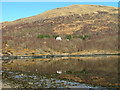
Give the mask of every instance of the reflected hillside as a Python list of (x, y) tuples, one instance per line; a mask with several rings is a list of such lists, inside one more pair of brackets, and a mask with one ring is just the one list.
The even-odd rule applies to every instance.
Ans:
[[(3, 66), (3, 70), (12, 71), (19, 71), (23, 72), (34, 73), (42, 75), (57, 75), (55, 77), (63, 79), (68, 79), (80, 82), (84, 82), (89, 83), (95, 85), (111, 86), (115, 86), (118, 85), (118, 57), (114, 56), (107, 56), (103, 57), (91, 57), (85, 58), (87, 57), (67, 58), (61, 58), (43, 59), (30, 59), (12, 60), (8, 62), (5, 63), (4, 61)], [(63, 73), (59, 75), (57, 73), (57, 71), (61, 71)], [(81, 79), (82, 81), (79, 80)]]

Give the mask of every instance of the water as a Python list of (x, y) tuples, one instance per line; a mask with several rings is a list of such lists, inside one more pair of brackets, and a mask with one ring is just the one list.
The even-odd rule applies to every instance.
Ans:
[[(20, 85), (14, 86), (14, 84), (17, 84), (15, 83), (14, 83), (13, 82), (13, 87), (17, 88), (22, 87), (22, 88), (26, 87), (37, 88), (72, 88), (70, 87), (75, 88), (97, 88), (99, 87), (94, 87), (86, 84), (82, 84), (78, 82), (72, 82), (74, 81), (70, 82), (72, 81), (61, 80), (53, 78), (50, 78), (43, 76), (31, 75), (33, 74), (29, 75), (25, 73), (24, 74), (20, 72), (11, 72), (6, 71), (2, 72), (6, 75), (7, 73), (7, 78), (5, 79), (9, 80), (7, 79), (11, 79), (11, 81), (9, 83), (12, 81), (14, 82), (14, 80), (17, 81), (19, 79), (25, 84), (21, 86), (22, 85), (18, 86)], [(3, 80), (4, 82), (4, 79)]]
[[(3, 65), (3, 71), (4, 69), (3, 76), (3, 81), (15, 84), (18, 84), (15, 86), (20, 87), (28, 87), (34, 88), (32, 87), (39, 88), (92, 88), (111, 87), (119, 87), (118, 84), (119, 84), (118, 79), (118, 57), (114, 56), (116, 57), (109, 56), (111, 57), (104, 56), (106, 57), (88, 57), (66, 58), (61, 58), (43, 59), (28, 59), (12, 60), (9, 62), (4, 62)], [(61, 74), (57, 74), (57, 71), (61, 71), (62, 72)], [(6, 79), (4, 78), (7, 77)], [(84, 84), (87, 83), (89, 84)], [(19, 80), (19, 84), (18, 82)]]

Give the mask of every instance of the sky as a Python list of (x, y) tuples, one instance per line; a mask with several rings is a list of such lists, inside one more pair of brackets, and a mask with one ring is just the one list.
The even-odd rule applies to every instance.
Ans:
[(0, 3), (1, 5), (2, 3), (2, 18), (0, 18), (0, 22), (9, 21), (13, 21), (17, 19), (28, 17), (36, 15), (46, 11), (49, 10), (60, 7), (63, 7), (75, 4), (87, 4), (96, 5), (100, 5), (111, 6), (118, 7), (118, 2), (4, 2)]

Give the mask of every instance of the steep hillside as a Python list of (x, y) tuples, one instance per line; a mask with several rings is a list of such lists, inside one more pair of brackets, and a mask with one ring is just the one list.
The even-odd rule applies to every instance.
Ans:
[[(104, 53), (111, 53), (117, 51), (118, 51), (118, 8), (114, 7), (95, 5), (73, 5), (65, 7), (53, 9), (32, 17), (24, 18), (9, 22), (4, 22), (2, 23), (3, 37), (3, 53), (6, 54), (6, 52), (10, 52), (14, 55), (28, 55), (36, 53), (37, 54), (55, 54), (68, 53), (72, 53), (85, 52), (90, 52), (99, 53), (97, 52)], [(63, 39), (59, 41), (55, 39), (58, 35), (59, 36)]]

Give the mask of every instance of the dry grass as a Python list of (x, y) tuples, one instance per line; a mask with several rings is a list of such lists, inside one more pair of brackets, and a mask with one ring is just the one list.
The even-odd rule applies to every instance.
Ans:
[[(13, 55), (31, 55), (32, 51), (34, 51), (37, 55), (46, 54), (71, 54), (69, 53), (75, 54), (75, 52), (79, 54), (79, 53), (83, 54), (84, 53), (115, 53), (118, 49), (118, 13), (116, 12), (119, 8), (105, 6), (93, 5), (71, 5), (71, 6), (60, 8), (54, 9), (35, 16), (17, 20), (16, 21), (8, 22), (4, 22), (3, 25), (3, 48), (2, 48), (4, 52), (8, 52), (10, 50), (6, 50), (6, 44), (9, 45), (8, 49), (12, 49), (14, 51)], [(62, 41), (56, 41), (55, 38), (49, 38), (45, 39), (37, 38), (38, 34), (39, 36), (40, 34), (47, 35), (58, 35), (62, 37)], [(79, 38), (74, 38), (70, 40), (64, 39), (67, 34), (75, 36), (87, 35), (91, 36), (90, 37), (84, 40), (83, 40)], [(29, 49), (29, 51), (25, 51), (24, 49)]]

